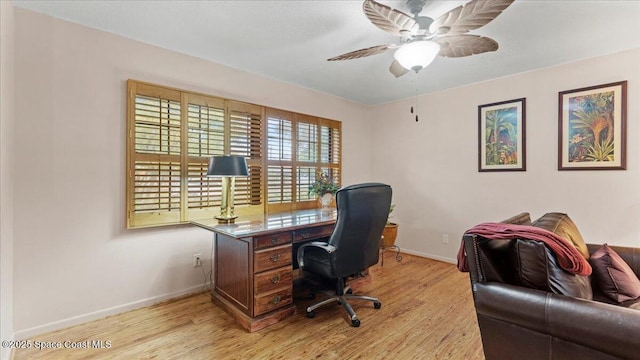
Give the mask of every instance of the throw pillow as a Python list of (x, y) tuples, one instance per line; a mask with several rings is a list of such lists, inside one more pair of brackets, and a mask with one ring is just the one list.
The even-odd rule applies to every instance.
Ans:
[(601, 248), (595, 251), (592, 255), (590, 261), (592, 266), (596, 284), (604, 294), (613, 300), (619, 303), (629, 300), (640, 298), (640, 280), (626, 262), (612, 249), (605, 243)]

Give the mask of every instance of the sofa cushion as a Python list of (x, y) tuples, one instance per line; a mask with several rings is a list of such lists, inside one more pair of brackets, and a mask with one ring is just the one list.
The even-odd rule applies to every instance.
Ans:
[(567, 214), (553, 212), (551, 213), (547, 213), (532, 223), (533, 226), (545, 229), (552, 232), (569, 241), (573, 244), (584, 257), (585, 259), (589, 260), (589, 251), (585, 242), (576, 225)]
[(510, 258), (512, 266), (515, 270), (516, 284), (527, 287), (563, 295), (592, 300), (593, 295), (589, 276), (572, 274), (564, 270), (558, 265), (556, 256), (543, 242), (527, 239), (516, 239), (510, 243)]
[[(478, 236), (476, 254), (482, 265), (482, 271), (485, 281), (493, 281), (512, 284), (518, 284), (514, 279), (514, 275), (512, 270), (512, 266), (508, 259), (509, 249), (509, 242), (505, 241), (490, 241)], [(524, 212), (505, 219), (500, 223), (524, 225), (531, 225), (531, 220), (529, 212)]]
[(640, 310), (640, 298), (638, 298), (636, 299), (627, 301), (620, 303), (617, 304), (617, 305), (631, 309), (638, 310)]
[(612, 249), (605, 243), (601, 248), (594, 252), (590, 260), (593, 270), (594, 282), (598, 287), (601, 292), (617, 303), (621, 303), (640, 298), (640, 280), (626, 262)]
[(531, 220), (530, 215), (527, 211), (522, 213), (518, 214), (504, 220), (500, 222), (503, 223), (510, 224), (525, 225), (531, 225)]

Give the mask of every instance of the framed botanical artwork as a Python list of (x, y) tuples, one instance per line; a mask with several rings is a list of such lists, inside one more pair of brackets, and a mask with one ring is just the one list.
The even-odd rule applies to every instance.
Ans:
[(478, 171), (526, 171), (525, 125), (526, 115), (526, 98), (516, 99), (478, 106), (478, 151), (479, 155), (478, 166)]
[(558, 170), (626, 170), (626, 93), (627, 81), (613, 83), (559, 92), (559, 99)]

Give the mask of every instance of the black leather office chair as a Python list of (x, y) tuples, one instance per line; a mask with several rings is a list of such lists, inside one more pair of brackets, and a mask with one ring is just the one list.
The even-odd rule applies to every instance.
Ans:
[(356, 276), (377, 263), (379, 258), (379, 250), (382, 232), (387, 220), (391, 203), (392, 191), (390, 186), (378, 183), (366, 183), (341, 188), (336, 194), (337, 214), (337, 220), (335, 228), (328, 242), (314, 242), (302, 245), (298, 250), (297, 257), (299, 266), (304, 273), (310, 273), (335, 284), (335, 295), (330, 298), (308, 307), (306, 311), (309, 318), (315, 317), (314, 310), (321, 306), (335, 302), (342, 305), (349, 314), (353, 326), (358, 327), (360, 322), (347, 299), (358, 299), (372, 301), (376, 310), (382, 306), (377, 298), (353, 295), (351, 290), (346, 283), (347, 277)]

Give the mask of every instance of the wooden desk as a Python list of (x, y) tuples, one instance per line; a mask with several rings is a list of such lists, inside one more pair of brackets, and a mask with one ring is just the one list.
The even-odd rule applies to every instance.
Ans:
[(214, 289), (211, 300), (234, 316), (241, 326), (252, 332), (273, 324), (297, 312), (293, 300), (293, 269), (297, 262), (295, 258), (298, 244), (330, 236), (335, 225), (337, 211), (314, 209), (293, 212), (241, 217), (233, 224), (218, 224), (216, 219), (197, 221), (192, 223), (215, 233), (214, 270)]

